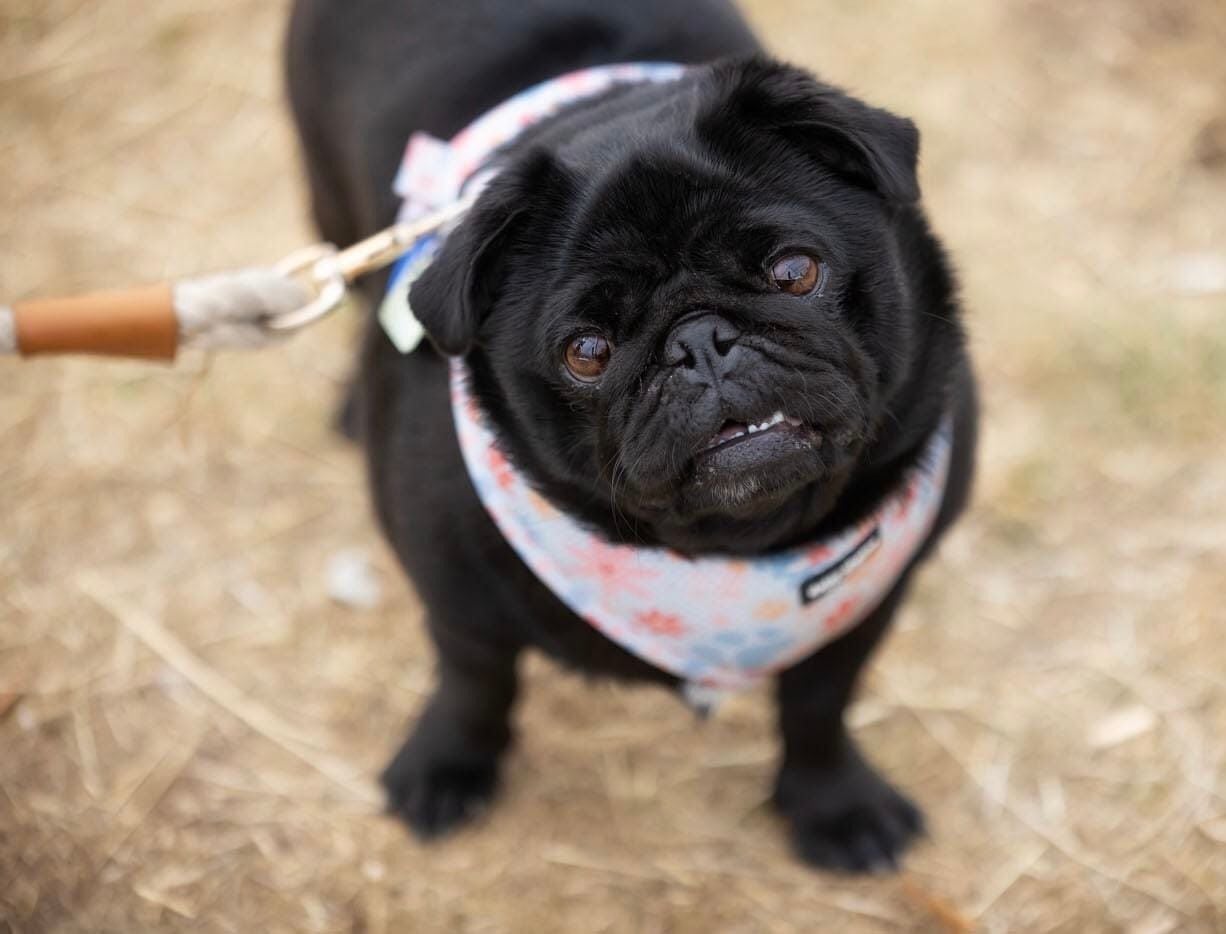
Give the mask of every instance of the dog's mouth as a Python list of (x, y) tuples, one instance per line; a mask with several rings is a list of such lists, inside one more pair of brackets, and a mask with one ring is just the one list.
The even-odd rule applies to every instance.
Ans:
[(798, 418), (777, 411), (761, 422), (750, 424), (728, 420), (711, 438), (699, 453), (699, 459), (732, 447), (782, 440), (788, 435), (796, 439), (804, 439), (814, 444), (820, 442), (820, 435)]
[(823, 436), (814, 427), (780, 410), (757, 423), (726, 421), (694, 458), (691, 480), (687, 486), (686, 505), (692, 511), (715, 511), (749, 516), (768, 508), (802, 486), (817, 481), (826, 470), (822, 456)]
[(696, 445), (686, 470), (676, 483), (663, 484), (650, 497), (653, 506), (689, 523), (717, 514), (751, 520), (777, 509), (788, 497), (806, 487), (833, 478), (838, 454), (826, 434), (810, 423), (780, 410), (756, 421), (728, 419), (706, 441)]

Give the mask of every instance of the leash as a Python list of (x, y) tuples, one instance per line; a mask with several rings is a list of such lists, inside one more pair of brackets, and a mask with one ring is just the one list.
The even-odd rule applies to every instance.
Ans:
[[(366, 274), (390, 265), (420, 245), (429, 256), (427, 237), (464, 214), (490, 176), (489, 157), (523, 130), (579, 100), (602, 93), (617, 84), (676, 81), (686, 70), (678, 64), (647, 62), (597, 66), (562, 75), (526, 89), (485, 114), (447, 142), (420, 132), (413, 134), (394, 187), (406, 200), (397, 223), (342, 251), (332, 244), (317, 244), (291, 254), (275, 266), (245, 269), (155, 286), (54, 299), (24, 300), (0, 309), (0, 356), (81, 353), (172, 360), (180, 348), (215, 350), (263, 348), (327, 316), (341, 304), (351, 283)], [(386, 302), (380, 316), (386, 331), (403, 351), (416, 345), (422, 334), (405, 301), (394, 307)], [(399, 288), (406, 289), (411, 277), (401, 275)]]
[(324, 242), (295, 251), (274, 266), (241, 269), (169, 283), (67, 297), (23, 300), (0, 308), (0, 357), (80, 353), (172, 361), (179, 349), (256, 349), (269, 346), (331, 314), (342, 302), (350, 285), (363, 276), (391, 265), (422, 239), (460, 217), (473, 203), (469, 197), (410, 221), (401, 221), (343, 250)]

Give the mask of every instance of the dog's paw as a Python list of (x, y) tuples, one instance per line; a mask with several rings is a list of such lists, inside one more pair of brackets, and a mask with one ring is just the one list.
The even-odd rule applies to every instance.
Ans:
[(780, 774), (775, 793), (775, 804), (790, 822), (793, 845), (797, 853), (806, 863), (822, 869), (848, 873), (878, 873), (897, 870), (902, 854), (912, 842), (924, 832), (923, 816), (918, 808), (859, 759), (840, 768), (820, 770), (785, 767)]
[(498, 783), (497, 760), (487, 761), (451, 762), (409, 754), (403, 750), (384, 772), (381, 779), (388, 796), (388, 810), (402, 819), (419, 839), (428, 840), (439, 837), (457, 829), (483, 812), (493, 799)]

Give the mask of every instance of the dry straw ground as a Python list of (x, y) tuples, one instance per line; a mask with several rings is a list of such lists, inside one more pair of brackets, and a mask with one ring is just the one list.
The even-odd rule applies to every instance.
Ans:
[[(595, 686), (535, 661), (504, 798), (487, 820), (451, 841), (425, 850), (378, 813), (370, 784), (432, 680), (418, 606), (371, 527), (359, 460), (327, 427), (353, 342), (353, 318), (331, 321), (274, 353), (184, 360), (174, 369), (81, 361), (0, 365), (0, 931), (886, 931), (974, 927), (990, 931), (1220, 931), (1226, 929), (1226, 321), (1226, 5), (1195, 0), (950, 0), (838, 2), (760, 0), (749, 9), (774, 49), (917, 119), (925, 134), (924, 180), (931, 209), (961, 266), (986, 395), (986, 428), (976, 509), (929, 570), (869, 681), (854, 718), (867, 749), (929, 810), (932, 838), (914, 852), (906, 879), (829, 879), (797, 867), (763, 802), (776, 749), (765, 697), (748, 696), (702, 727), (664, 693)], [(283, 1), (0, 0), (0, 295), (10, 297), (119, 284), (274, 258), (310, 237), (278, 80)], [(330, 555), (357, 547), (372, 556), (385, 598), (370, 612), (333, 605), (324, 583)]]

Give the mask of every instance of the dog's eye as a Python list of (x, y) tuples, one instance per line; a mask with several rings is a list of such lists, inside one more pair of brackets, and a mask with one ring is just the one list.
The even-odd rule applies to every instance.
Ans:
[(589, 383), (597, 381), (608, 365), (613, 349), (611, 343), (603, 336), (597, 333), (583, 333), (571, 339), (565, 350), (564, 361), (569, 372), (579, 381)]
[(769, 271), (772, 283), (780, 290), (793, 295), (808, 295), (818, 284), (820, 271), (818, 262), (811, 256), (804, 254), (790, 254), (777, 259)]

